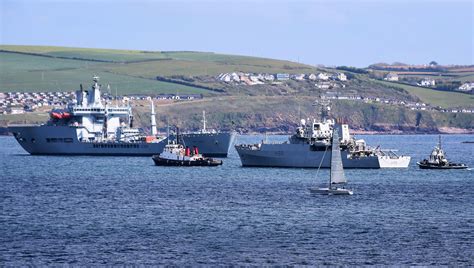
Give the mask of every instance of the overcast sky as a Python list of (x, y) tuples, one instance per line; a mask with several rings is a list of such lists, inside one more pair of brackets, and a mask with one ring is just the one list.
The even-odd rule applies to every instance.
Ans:
[(396, 61), (417, 64), (422, 64), (434, 60), (441, 64), (474, 64), (474, 1), (410, 1), (406, 0), (358, 1), (241, 1), (120, 1), (102, 0), (90, 1), (0, 0), (0, 44), (42, 45), (149, 50), (192, 50), (256, 56), (291, 60), (311, 64), (366, 66), (373, 63)]

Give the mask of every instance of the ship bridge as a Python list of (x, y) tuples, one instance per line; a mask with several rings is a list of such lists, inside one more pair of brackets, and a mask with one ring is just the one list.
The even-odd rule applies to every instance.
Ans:
[(104, 108), (94, 107), (86, 107), (76, 106), (71, 108), (71, 113), (76, 116), (100, 115), (105, 115), (106, 113), (110, 116), (128, 116), (130, 113), (130, 107), (108, 107)]

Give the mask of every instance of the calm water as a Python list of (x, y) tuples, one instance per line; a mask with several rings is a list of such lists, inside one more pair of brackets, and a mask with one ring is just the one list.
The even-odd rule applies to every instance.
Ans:
[[(240, 264), (244, 265), (301, 264), (333, 264), (356, 265), (367, 264), (474, 265), (474, 170), (426, 171), (417, 169), (415, 162), (430, 153), (437, 140), (437, 135), (414, 136), (362, 136), (371, 145), (381, 145), (385, 148), (397, 148), (403, 153), (413, 157), (410, 167), (405, 170), (390, 169), (378, 170), (347, 170), (346, 174), (355, 192), (354, 197), (314, 196), (309, 194), (307, 187), (326, 183), (327, 169), (319, 173), (323, 178), (315, 180), (315, 169), (243, 168), (235, 151), (217, 168), (155, 167), (149, 157), (67, 157), (31, 156), (25, 153), (12, 137), (0, 137), (0, 265), (9, 265), (67, 263), (72, 264)], [(450, 159), (474, 166), (474, 144), (460, 144), (465, 140), (474, 140), (474, 135), (444, 136), (444, 146)], [(256, 142), (260, 136), (239, 137), (238, 142)], [(270, 139), (284, 141), (285, 137), (277, 136)]]

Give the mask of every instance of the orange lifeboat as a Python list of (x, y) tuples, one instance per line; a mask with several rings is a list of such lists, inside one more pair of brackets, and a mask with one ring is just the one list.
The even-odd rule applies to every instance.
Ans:
[(52, 118), (57, 119), (62, 119), (63, 117), (62, 113), (58, 112), (52, 112), (51, 115)]

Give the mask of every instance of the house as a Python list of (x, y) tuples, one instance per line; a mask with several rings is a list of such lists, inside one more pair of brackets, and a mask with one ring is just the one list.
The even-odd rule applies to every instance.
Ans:
[(338, 73), (337, 75), (337, 79), (340, 81), (347, 81), (347, 76), (343, 73)]
[(277, 74), (276, 75), (276, 80), (280, 81), (284, 81), (289, 80), (290, 76), (289, 74), (285, 73), (279, 73)]
[(290, 76), (292, 77), (291, 78), (295, 80), (300, 81), (304, 80), (304, 76), (306, 75), (302, 74), (294, 74)]
[(329, 75), (326, 73), (320, 73), (317, 75), (317, 79), (322, 80), (329, 80)]
[(314, 74), (309, 74), (308, 77), (308, 79), (313, 81), (317, 80), (317, 76)]
[(384, 80), (389, 81), (398, 81), (399, 79), (398, 75), (395, 73), (391, 73), (387, 74), (385, 78), (384, 79)]
[(461, 91), (470, 91), (474, 89), (474, 82), (468, 82), (463, 84), (456, 90)]
[(261, 75), (250, 75), (249, 78), (252, 83), (251, 85), (261, 84), (265, 84), (261, 81), (260, 80), (262, 79)]
[(255, 83), (249, 79), (249, 77), (245, 75), (241, 75), (240, 77), (240, 81), (243, 83), (247, 84), (248, 85), (254, 85)]
[(231, 82), (232, 78), (231, 74), (225, 73), (227, 74), (223, 74), (220, 78), (220, 80), (225, 82), (227, 83)]
[(436, 84), (434, 79), (424, 79), (419, 83), (418, 84), (419, 86), (428, 87), (436, 86), (434, 85)]
[(269, 81), (273, 81), (275, 79), (274, 75), (270, 74), (265, 74), (264, 76), (264, 80)]
[(240, 78), (238, 74), (234, 72), (231, 74), (231, 76), (232, 80), (236, 82), (240, 82)]

